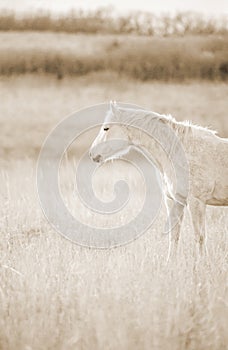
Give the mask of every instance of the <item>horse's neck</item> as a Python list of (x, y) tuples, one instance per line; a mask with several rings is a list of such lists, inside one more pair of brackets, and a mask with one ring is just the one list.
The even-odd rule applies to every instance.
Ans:
[(171, 174), (170, 167), (169, 153), (169, 149), (171, 150), (173, 141), (170, 142), (170, 145), (168, 145), (168, 151), (163, 149), (162, 144), (158, 139), (158, 136), (153, 137), (138, 129), (133, 129), (131, 135), (131, 140), (133, 144), (151, 160), (158, 169), (159, 170), (161, 174)]
[(179, 125), (171, 120), (161, 119), (157, 119), (154, 124), (148, 126), (148, 130), (145, 132), (139, 129), (135, 129), (132, 133), (132, 143), (136, 145), (154, 164), (160, 172), (164, 185), (163, 187), (165, 192), (171, 198), (182, 205), (185, 205), (188, 192), (188, 176), (189, 172), (188, 167), (186, 148), (186, 129), (179, 127)]

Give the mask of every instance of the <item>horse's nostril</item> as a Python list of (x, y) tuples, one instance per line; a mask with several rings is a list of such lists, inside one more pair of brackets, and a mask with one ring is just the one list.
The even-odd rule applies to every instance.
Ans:
[(93, 156), (93, 160), (96, 162), (100, 162), (102, 157), (100, 156), (102, 155), (98, 155), (94, 157)]

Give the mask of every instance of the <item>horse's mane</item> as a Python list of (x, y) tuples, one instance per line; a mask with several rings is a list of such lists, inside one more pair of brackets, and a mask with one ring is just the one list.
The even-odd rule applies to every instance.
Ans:
[(194, 134), (198, 132), (205, 133), (212, 135), (216, 135), (217, 131), (211, 130), (210, 128), (197, 125), (188, 120), (182, 121), (177, 121), (173, 116), (169, 115), (161, 114), (147, 110), (141, 109), (126, 108), (115, 105), (115, 108), (117, 112), (117, 115), (115, 115), (115, 120), (125, 122), (131, 124), (131, 123), (140, 125), (141, 124), (149, 130), (153, 127), (155, 119), (160, 120), (165, 123), (171, 126), (178, 134), (182, 135), (186, 135), (190, 133)]
[(207, 127), (205, 127), (195, 124), (188, 120), (181, 121), (177, 121), (175, 118), (170, 115), (162, 115), (162, 119), (165, 120), (180, 132), (184, 132), (184, 130), (188, 132), (189, 130), (202, 131), (214, 135), (218, 132)]

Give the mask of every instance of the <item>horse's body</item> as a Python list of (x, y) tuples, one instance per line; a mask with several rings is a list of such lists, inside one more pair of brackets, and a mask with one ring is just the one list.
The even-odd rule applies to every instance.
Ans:
[[(169, 254), (174, 253), (179, 239), (181, 223), (183, 219), (184, 209), (187, 205), (190, 210), (196, 239), (201, 251), (205, 247), (204, 243), (205, 239), (205, 215), (206, 205), (223, 206), (228, 206), (228, 140), (220, 138), (213, 131), (185, 122), (178, 122), (171, 117), (139, 109), (131, 109), (121, 108), (114, 104), (111, 104), (111, 108), (97, 137), (93, 143), (90, 153), (93, 160), (100, 162), (118, 156), (127, 152), (132, 145), (137, 148), (151, 159), (160, 172), (163, 182), (163, 187), (164, 197), (168, 213), (168, 221), (166, 227), (166, 231), (170, 231), (170, 245)], [(174, 165), (178, 167), (179, 171), (179, 186), (176, 186), (176, 175), (170, 160), (171, 153), (177, 153), (176, 140), (181, 143), (188, 166), (188, 187), (184, 179), (187, 170), (183, 168), (183, 180), (181, 174), (183, 165), (181, 159), (177, 157)], [(105, 142), (114, 138), (121, 138), (124, 142), (115, 149), (105, 148)], [(161, 140), (165, 138), (169, 146), (165, 153), (157, 140)], [(156, 130), (156, 140), (141, 130), (140, 125), (144, 131), (149, 129), (152, 135)], [(131, 125), (136, 123), (139, 128), (132, 128)], [(171, 128), (172, 134), (166, 132), (167, 128)]]

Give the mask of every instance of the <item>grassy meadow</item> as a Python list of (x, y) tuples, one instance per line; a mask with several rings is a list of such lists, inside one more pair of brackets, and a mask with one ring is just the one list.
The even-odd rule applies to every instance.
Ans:
[[(227, 18), (217, 21), (188, 13), (158, 18), (144, 14), (115, 17), (107, 10), (90, 13), (75, 13), (59, 18), (44, 13), (22, 17), (6, 12), (0, 15), (0, 219), (0, 350), (186, 350), (225, 350), (228, 344), (227, 325), (227, 242), (228, 219), (226, 208), (207, 207), (207, 236), (208, 256), (200, 257), (196, 254), (193, 232), (189, 216), (186, 210), (177, 259), (166, 264), (168, 238), (163, 232), (165, 221), (165, 209), (163, 204), (153, 224), (140, 238), (125, 246), (108, 250), (96, 250), (78, 246), (59, 235), (46, 220), (39, 202), (36, 183), (36, 169), (39, 152), (48, 134), (61, 120), (79, 109), (111, 100), (137, 104), (160, 113), (171, 114), (178, 120), (190, 120), (197, 124), (215, 129), (221, 137), (228, 137), (227, 113), (228, 107), (228, 57)], [(130, 166), (126, 167), (119, 161), (107, 164), (94, 175), (94, 191), (103, 200), (113, 198), (113, 185), (122, 177), (127, 179), (132, 194), (126, 208), (108, 219), (87, 209), (74, 194), (76, 164), (80, 153), (88, 150), (97, 132), (93, 130), (87, 137), (81, 138), (77, 146), (73, 145), (63, 161), (59, 170), (61, 191), (65, 202), (71, 212), (82, 222), (100, 227), (122, 225), (136, 216), (141, 207), (145, 192), (140, 173)]]
[[(184, 83), (155, 81), (142, 82), (107, 71), (102, 73), (96, 72), (80, 77), (64, 78), (58, 81), (54, 76), (40, 75), (24, 75), (0, 78), (0, 92), (1, 96), (0, 113), (1, 146), (0, 199), (0, 350), (26, 349), (85, 350), (91, 349), (172, 350), (225, 350), (227, 345), (227, 295), (226, 272), (227, 232), (228, 227), (227, 212), (225, 208), (207, 208), (208, 257), (194, 257), (194, 239), (188, 213), (185, 218), (177, 261), (166, 265), (168, 238), (162, 234), (165, 220), (163, 205), (152, 227), (141, 237), (129, 245), (114, 249), (102, 251), (79, 247), (57, 234), (46, 220), (39, 205), (36, 187), (36, 162), (41, 145), (52, 128), (66, 116), (83, 107), (113, 99), (119, 101), (135, 103), (162, 113), (170, 113), (179, 120), (189, 119), (204, 126), (210, 126), (218, 131), (221, 136), (227, 136), (228, 85), (224, 82), (207, 82), (193, 81)], [(64, 193), (67, 202), (73, 203), (74, 209), (86, 222), (94, 221), (101, 226), (103, 221), (90, 214), (72, 199), (72, 184), (74, 180), (74, 159), (72, 156), (62, 169)], [(98, 192), (106, 189), (109, 194), (109, 175), (98, 180)], [(86, 150), (92, 141), (92, 137), (83, 142), (82, 147)], [(136, 205), (134, 201), (126, 214), (131, 217)], [(118, 162), (113, 162), (116, 167), (111, 174), (118, 174)], [(129, 181), (135, 185), (135, 178), (132, 174)], [(136, 187), (140, 199), (141, 188)]]

